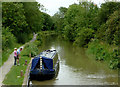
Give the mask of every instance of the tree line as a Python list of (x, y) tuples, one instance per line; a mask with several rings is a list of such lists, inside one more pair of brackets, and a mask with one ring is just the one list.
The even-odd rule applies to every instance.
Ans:
[(92, 2), (79, 2), (79, 4), (73, 4), (68, 7), (69, 8), (61, 7), (60, 7), (58, 12), (53, 16), (53, 18), (55, 25), (56, 30), (60, 33), (63, 37), (64, 38), (73, 42), (75, 43), (73, 44), (77, 44), (82, 47), (86, 46), (90, 41), (91, 39), (95, 39), (96, 38), (100, 40), (105, 41), (109, 44), (111, 44), (120, 45), (119, 40), (120, 42), (120, 37), (118, 33), (120, 33), (120, 2), (106, 2), (104, 3), (99, 7), (95, 4)]

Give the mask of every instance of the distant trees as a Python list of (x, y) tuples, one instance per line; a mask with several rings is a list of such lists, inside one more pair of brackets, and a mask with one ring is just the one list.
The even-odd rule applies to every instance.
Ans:
[(53, 30), (54, 30), (53, 20), (52, 20), (51, 16), (45, 13), (41, 13), (43, 14), (43, 20), (44, 18), (42, 31)]
[[(65, 15), (64, 19), (64, 23), (63, 34), (64, 38), (74, 42), (74, 40), (76, 44), (77, 43), (79, 42), (78, 38), (80, 37), (81, 39), (81, 35), (79, 35), (80, 33), (85, 31), (86, 32), (87, 30), (89, 36), (89, 33), (92, 34), (93, 34), (94, 29), (95, 30), (96, 30), (96, 26), (94, 26), (95, 22), (95, 19), (97, 18), (95, 18), (97, 14), (98, 8), (97, 6), (90, 2), (89, 3), (87, 2), (82, 2), (82, 3), (70, 5)], [(84, 46), (82, 45), (87, 43), (85, 43), (87, 41), (84, 41), (80, 43), (83, 43), (81, 46)], [(91, 32), (91, 28), (92, 30), (93, 28), (92, 33)], [(91, 40), (88, 40), (87, 44), (89, 41)], [(84, 38), (82, 35), (83, 39), (84, 39)], [(80, 32), (79, 34), (77, 33)], [(94, 35), (92, 35), (92, 36), (93, 37)], [(90, 31), (89, 29), (90, 27)], [(92, 38), (88, 38), (90, 39)]]
[(54, 29), (58, 32), (60, 33), (58, 34), (62, 34), (63, 32), (64, 22), (64, 18), (67, 11), (67, 8), (65, 7), (60, 7), (58, 12), (53, 15), (55, 16), (52, 16), (52, 18), (54, 25)]

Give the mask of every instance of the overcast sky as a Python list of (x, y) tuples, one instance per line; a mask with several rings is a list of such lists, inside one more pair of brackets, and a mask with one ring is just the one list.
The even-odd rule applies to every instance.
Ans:
[[(47, 13), (52, 16), (58, 11), (58, 8), (63, 7), (67, 7), (68, 9), (69, 5), (76, 3), (79, 3), (78, 0), (35, 0), (38, 2), (42, 4), (42, 6), (43, 4), (45, 8), (48, 9)], [(92, 0), (94, 3), (100, 5), (102, 3), (104, 3), (104, 0)], [(88, 1), (89, 1), (90, 0), (88, 0)]]

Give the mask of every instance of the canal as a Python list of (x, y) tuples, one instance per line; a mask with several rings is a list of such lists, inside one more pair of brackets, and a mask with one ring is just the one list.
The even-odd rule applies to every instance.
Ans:
[(94, 57), (90, 55), (86, 55), (85, 49), (84, 48), (80, 48), (76, 46), (73, 46), (71, 42), (65, 41), (61, 39), (59, 39), (55, 36), (50, 36), (52, 37), (47, 37), (45, 43), (44, 41), (44, 45), (41, 47), (40, 48), (40, 52), (44, 50), (51, 49), (56, 49), (58, 52), (60, 59), (60, 67), (58, 75), (56, 79), (49, 80), (43, 81), (32, 81), (33, 85), (117, 85), (118, 83), (118, 72), (117, 70), (113, 70), (109, 69), (107, 64), (103, 62), (97, 62)]

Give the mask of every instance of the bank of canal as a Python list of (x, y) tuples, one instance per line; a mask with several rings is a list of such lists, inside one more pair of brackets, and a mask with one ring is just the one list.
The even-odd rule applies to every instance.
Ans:
[(75, 46), (73, 46), (71, 42), (61, 40), (54, 36), (50, 36), (52, 37), (47, 37), (45, 43), (44, 41), (44, 45), (41, 47), (40, 48), (40, 52), (42, 52), (44, 50), (53, 48), (57, 50), (60, 58), (60, 68), (59, 73), (57, 78), (55, 79), (44, 81), (32, 81), (33, 85), (118, 85), (118, 72), (117, 70), (113, 70), (109, 69), (105, 62), (96, 62), (94, 57), (93, 59), (93, 56), (87, 55), (86, 54), (84, 48), (80, 48)]

